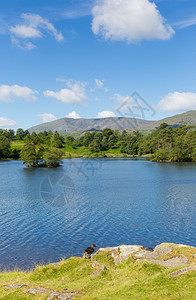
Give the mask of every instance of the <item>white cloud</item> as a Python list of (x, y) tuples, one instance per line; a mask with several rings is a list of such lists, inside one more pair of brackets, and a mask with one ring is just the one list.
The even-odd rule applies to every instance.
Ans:
[(96, 86), (100, 89), (103, 88), (104, 82), (104, 80), (95, 79)]
[(167, 24), (165, 20), (157, 9), (156, 5), (148, 0), (103, 0), (92, 9), (92, 13), (93, 17), (92, 26), (93, 33), (97, 35), (100, 34), (103, 38), (112, 40), (117, 41), (126, 41), (130, 43), (145, 39), (149, 40), (152, 39), (158, 39), (165, 40), (169, 39), (173, 36), (174, 32), (171, 26)]
[(77, 119), (81, 118), (79, 114), (74, 111), (73, 111), (67, 115), (66, 114), (66, 118), (70, 118)]
[(192, 110), (196, 109), (196, 93), (187, 93), (173, 92), (175, 93), (170, 93), (159, 102), (158, 106), (160, 110), (165, 111), (177, 111)]
[(75, 82), (71, 80), (67, 80), (66, 83), (68, 88), (62, 89), (60, 91), (56, 92), (48, 90), (47, 89), (44, 93), (44, 96), (51, 97), (56, 99), (60, 101), (65, 103), (70, 104), (82, 105), (84, 100), (88, 99), (86, 93), (86, 83), (84, 82)]
[(27, 41), (22, 41), (22, 42), (16, 38), (12, 36), (11, 38), (11, 42), (13, 46), (15, 46), (20, 49), (23, 50), (31, 50), (37, 47), (32, 43)]
[(106, 94), (109, 90), (108, 88), (104, 87), (104, 83), (105, 81), (103, 78), (102, 80), (95, 78), (96, 88), (93, 89), (90, 89), (90, 92), (94, 93), (97, 87), (99, 89), (103, 89)]
[(125, 102), (127, 99), (131, 99), (131, 97), (129, 96), (125, 96), (118, 94), (116, 94), (111, 98), (121, 103)]
[(17, 122), (13, 120), (9, 119), (5, 117), (0, 117), (0, 127), (2, 128), (15, 127), (17, 124)]
[[(24, 23), (19, 25), (11, 26), (10, 29), (10, 33), (13, 35), (11, 39), (12, 39), (12, 44), (20, 48), (30, 50), (36, 47), (31, 43), (32, 47), (28, 46), (28, 41), (25, 41), (26, 48), (24, 45), (20, 45), (20, 39), (24, 40), (29, 39), (34, 39), (41, 38), (44, 36), (42, 32), (43, 31), (47, 32), (52, 35), (53, 35), (57, 42), (62, 42), (64, 39), (62, 33), (57, 31), (57, 30), (52, 23), (51, 23), (46, 19), (37, 14), (28, 14), (24, 13), (21, 15), (21, 19), (22, 17)], [(14, 35), (15, 41), (13, 38)]]
[(10, 27), (10, 32), (16, 36), (20, 38), (40, 38), (42, 37), (42, 33), (38, 30), (37, 29), (30, 26), (22, 25), (17, 25), (14, 27)]
[(175, 27), (180, 28), (180, 29), (185, 28), (196, 25), (196, 17), (192, 17), (194, 18), (191, 18), (184, 20), (178, 22), (174, 24)]
[(42, 123), (45, 123), (50, 122), (58, 119), (52, 114), (50, 113), (45, 113), (43, 114), (38, 114), (37, 116), (41, 119)]
[(68, 80), (63, 78), (56, 78), (56, 81), (59, 82), (67, 83)]
[(96, 117), (97, 118), (104, 118), (115, 117), (115, 114), (111, 111), (102, 111), (101, 113), (100, 111)]
[(22, 98), (26, 100), (28, 102), (36, 101), (37, 100), (36, 95), (39, 92), (33, 90), (29, 88), (24, 86), (14, 85), (10, 86), (6, 85), (0, 85), (0, 102), (14, 102), (15, 100), (15, 98)]

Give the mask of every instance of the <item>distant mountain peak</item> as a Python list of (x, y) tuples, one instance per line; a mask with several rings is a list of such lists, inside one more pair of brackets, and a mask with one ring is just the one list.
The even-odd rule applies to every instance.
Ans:
[(60, 133), (78, 132), (93, 131), (98, 131), (102, 130), (106, 128), (110, 128), (114, 130), (153, 130), (159, 127), (161, 123), (166, 123), (171, 126), (175, 126), (176, 127), (182, 125), (192, 125), (196, 126), (196, 110), (192, 110), (194, 111), (189, 111), (184, 113), (178, 114), (171, 117), (165, 118), (158, 121), (150, 121), (141, 119), (120, 117), (99, 118), (91, 119), (86, 119), (82, 118), (78, 119), (68, 118), (64, 118), (53, 121), (35, 126), (29, 129), (30, 134), (34, 131), (37, 133), (50, 130), (53, 132), (57, 131)]

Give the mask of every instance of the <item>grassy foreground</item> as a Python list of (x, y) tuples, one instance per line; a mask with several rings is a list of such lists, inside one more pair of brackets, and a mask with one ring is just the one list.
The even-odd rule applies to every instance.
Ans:
[[(0, 273), (0, 299), (11, 299), (15, 300), (28, 299), (47, 299), (49, 294), (31, 295), (25, 293), (26, 287), (8, 290), (4, 287), (14, 283), (23, 284), (28, 284), (30, 288), (37, 287), (42, 287), (61, 292), (66, 290), (79, 292), (72, 299), (183, 299), (196, 300), (196, 270), (183, 275), (175, 277), (168, 277), (168, 274), (180, 268), (168, 268), (161, 266), (144, 262), (143, 263), (136, 261), (131, 257), (125, 262), (116, 267), (112, 257), (107, 252), (102, 252), (97, 255), (92, 260), (83, 258), (74, 257), (67, 260), (63, 260), (57, 264), (51, 264), (47, 266), (39, 266), (34, 270), (30, 272), (20, 272), (20, 271)], [(89, 276), (96, 270), (91, 266), (94, 260), (106, 266), (107, 270), (102, 272), (97, 276)]]

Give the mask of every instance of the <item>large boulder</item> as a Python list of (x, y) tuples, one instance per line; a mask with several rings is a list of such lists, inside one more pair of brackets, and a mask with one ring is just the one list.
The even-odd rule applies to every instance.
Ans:
[(129, 258), (131, 254), (133, 254), (139, 252), (144, 247), (133, 245), (123, 245), (116, 247), (101, 248), (98, 250), (98, 254), (100, 252), (110, 252), (112, 257), (113, 257), (115, 265), (119, 265), (120, 264)]

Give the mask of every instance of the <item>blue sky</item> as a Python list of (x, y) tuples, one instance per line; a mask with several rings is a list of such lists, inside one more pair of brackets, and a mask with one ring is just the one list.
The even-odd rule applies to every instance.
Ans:
[[(21, 127), (25, 129), (37, 124), (66, 116), (75, 118), (80, 117), (88, 118), (112, 116), (130, 116), (134, 115), (155, 120), (196, 108), (196, 2), (192, 0), (161, 0), (157, 1), (141, 0), (100, 0), (96, 1), (78, 0), (73, 1), (63, 0), (9, 0), (0, 2), (0, 128), (16, 128)], [(146, 101), (129, 98), (136, 91)], [(137, 107), (138, 103), (143, 109), (143, 115)], [(124, 102), (128, 105), (122, 109)]]

